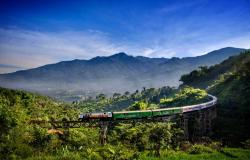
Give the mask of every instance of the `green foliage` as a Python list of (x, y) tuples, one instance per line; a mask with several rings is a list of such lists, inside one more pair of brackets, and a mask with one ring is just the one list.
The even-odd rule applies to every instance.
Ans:
[(128, 110), (132, 110), (130, 111), (135, 110), (146, 110), (148, 105), (149, 104), (147, 104), (144, 102), (135, 102), (133, 105), (128, 108)]
[[(220, 152), (215, 152), (208, 154), (202, 149), (195, 147), (195, 151), (198, 150), (200, 154), (195, 155), (191, 155), (180, 150), (183, 143), (183, 131), (178, 128), (173, 124), (169, 123), (147, 123), (125, 124), (121, 124), (109, 129), (108, 138), (108, 144), (104, 146), (100, 146), (98, 142), (99, 134), (98, 128), (88, 128), (70, 129), (69, 137), (65, 139), (64, 135), (51, 134), (45, 129), (33, 124), (29, 123), (30, 120), (37, 120), (62, 119), (64, 118), (73, 120), (77, 118), (79, 110), (72, 107), (67, 104), (63, 104), (42, 96), (25, 92), (0, 88), (0, 119), (2, 123), (0, 123), (0, 159), (35, 159), (40, 160), (45, 159), (53, 159), (57, 160), (66, 159), (80, 160), (81, 159), (104, 160), (115, 159), (113, 160), (146, 159), (192, 159), (196, 156), (200, 158), (211, 157), (228, 158), (228, 155), (239, 158), (241, 156), (245, 158), (250, 154), (247, 150), (235, 150), (227, 149)], [(211, 146), (207, 145), (214, 150), (219, 150)], [(106, 102), (108, 98), (100, 100)], [(189, 148), (192, 148), (191, 143)]]
[[(93, 129), (83, 128), (70, 130), (70, 134), (67, 140), (62, 136), (54, 134), (49, 134), (46, 129), (42, 128), (38, 125), (30, 124), (29, 121), (34, 120), (55, 120), (69, 119), (73, 120), (77, 118), (79, 110), (72, 107), (67, 104), (63, 104), (42, 96), (25, 92), (0, 88), (1, 120), (1, 127), (0, 156), (5, 159), (14, 158), (25, 158), (32, 157), (32, 159), (39, 159), (39, 156), (35, 158), (34, 154), (38, 154), (41, 155), (40, 159), (80, 159), (83, 157), (86, 159), (134, 159), (138, 157), (142, 151), (154, 149), (157, 143), (161, 143), (160, 149), (167, 146), (170, 147), (172, 138), (170, 128), (170, 124), (152, 124), (125, 125), (116, 126), (111, 132), (109, 138), (110, 143), (105, 146), (100, 146), (98, 142), (99, 133), (98, 129)], [(104, 95), (100, 95), (99, 102), (109, 101), (109, 99), (104, 97)], [(156, 107), (152, 105), (147, 105), (147, 107)], [(157, 139), (158, 132), (160, 134)]]
[(0, 139), (4, 138), (4, 136), (6, 136), (13, 126), (14, 127), (15, 127), (17, 122), (16, 121), (15, 116), (11, 110), (6, 105), (2, 103), (0, 106), (0, 131), (1, 135)]
[(100, 94), (96, 96), (96, 99), (100, 101), (103, 100), (107, 99), (106, 98), (106, 95), (104, 94)]
[(220, 75), (231, 72), (237, 72), (238, 68), (239, 68), (250, 59), (250, 51), (245, 51), (240, 54), (240, 55), (231, 57), (219, 64), (212, 66), (208, 67), (204, 66), (199, 67), (199, 69), (193, 71), (188, 74), (182, 75), (180, 79), (183, 83), (183, 85), (187, 85), (200, 88), (204, 88), (204, 89), (213, 84), (215, 80), (217, 80)]
[(218, 97), (217, 118), (215, 124), (215, 134), (218, 139), (222, 139), (223, 143), (227, 145), (236, 146), (240, 146), (245, 141), (250, 138), (250, 99), (249, 100), (250, 94), (250, 50), (244, 52), (237, 56), (231, 57), (220, 64), (210, 67), (206, 69), (202, 69), (194, 71), (189, 74), (183, 76), (181, 79), (185, 85), (190, 85), (196, 87), (207, 88), (208, 92)]
[(232, 159), (249, 159), (250, 157), (249, 150), (250, 152), (250, 150), (237, 149), (233, 148), (229, 148), (225, 147), (226, 148), (222, 148), (219, 152), (225, 156), (226, 156)]
[(216, 123), (217, 133), (218, 136), (223, 138), (224, 143), (231, 145), (240, 145), (240, 143), (250, 138), (250, 118), (249, 120), (250, 112), (250, 99), (249, 101), (250, 93), (250, 80), (249, 82), (250, 76), (250, 52), (240, 55), (245, 57), (235, 65), (237, 66), (234, 72), (228, 72), (220, 76), (220, 78), (214, 82), (214, 84), (209, 88), (209, 92), (215, 95), (219, 98), (218, 113), (218, 118)]
[(244, 142), (242, 142), (242, 143), (244, 147), (244, 148), (249, 149), (250, 149), (250, 139), (249, 139)]
[(249, 159), (250, 155), (250, 150), (240, 149), (230, 148), (226, 148), (225, 147), (224, 152), (216, 151), (211, 152), (213, 153), (208, 153), (194, 154), (190, 154), (186, 152), (178, 151), (174, 151), (168, 150), (164, 151), (164, 149), (161, 153), (162, 157), (158, 157), (150, 156), (146, 153), (140, 156), (140, 159), (145, 160), (245, 160)]
[(165, 107), (165, 106), (169, 107), (173, 107), (189, 105), (198, 104), (204, 102), (206, 102), (208, 97), (207, 98), (207, 94), (205, 90), (197, 89), (195, 89), (191, 87), (185, 86), (187, 87), (182, 88), (179, 92), (174, 95), (174, 97), (167, 98), (163, 99), (160, 100), (160, 105)]
[(111, 134), (109, 138), (111, 144), (116, 145), (122, 144), (128, 148), (132, 148), (133, 150), (137, 150), (140, 152), (147, 150), (153, 151), (154, 155), (159, 156), (160, 154), (160, 150), (163, 149), (174, 149), (179, 148), (181, 143), (183, 139), (179, 137), (183, 137), (183, 131), (178, 128), (174, 128), (176, 127), (171, 123), (150, 123), (142, 124), (144, 123), (139, 123), (135, 125), (129, 124), (121, 124), (117, 126), (113, 129)]
[(12, 158), (14, 157), (19, 158), (25, 158), (33, 154), (34, 148), (43, 150), (43, 149), (47, 148), (50, 143), (50, 137), (47, 133), (46, 129), (43, 129), (38, 126), (29, 124), (29, 121), (34, 120), (62, 119), (63, 118), (73, 119), (78, 112), (74, 109), (67, 105), (57, 103), (50, 99), (42, 96), (21, 91), (11, 90), (0, 88), (0, 131), (0, 156), (6, 159)]
[(152, 143), (154, 151), (156, 156), (160, 156), (160, 149), (163, 148), (168, 148), (170, 147), (171, 137), (172, 137), (171, 128), (170, 124), (167, 125), (163, 123), (160, 123), (153, 125), (149, 132), (149, 141)]
[[(169, 87), (164, 87), (156, 89), (154, 88), (148, 88), (148, 89), (144, 87), (142, 91), (140, 93), (137, 89), (134, 93), (125, 92), (123, 95), (118, 93), (114, 93), (112, 97), (109, 97), (103, 94), (98, 94), (95, 99), (89, 98), (85, 100), (77, 102), (73, 102), (73, 106), (81, 110), (81, 112), (88, 112), (107, 111), (117, 111), (126, 110), (130, 106), (129, 110), (154, 109), (158, 108), (158, 105), (157, 105), (160, 101), (160, 99), (167, 97), (174, 94), (176, 91), (176, 89)], [(132, 105), (133, 107), (134, 105), (135, 109), (133, 109)], [(140, 109), (140, 105), (142, 108)]]
[(212, 149), (206, 146), (200, 144), (196, 144), (194, 145), (189, 149), (189, 153), (192, 154), (198, 154), (207, 153), (211, 153), (214, 151)]
[(110, 140), (112, 144), (119, 144), (121, 143), (129, 148), (133, 147), (133, 148), (137, 150), (142, 151), (147, 147), (148, 140), (147, 135), (147, 127), (149, 127), (145, 124), (146, 125), (140, 124), (135, 125), (127, 124), (121, 124), (117, 126), (116, 126), (112, 132), (111, 135), (112, 138)]

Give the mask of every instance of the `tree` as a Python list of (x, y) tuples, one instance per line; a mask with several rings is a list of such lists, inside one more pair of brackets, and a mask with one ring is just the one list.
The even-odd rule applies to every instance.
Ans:
[(125, 96), (129, 96), (130, 94), (129, 90), (128, 92), (127, 90), (124, 94)]
[(148, 105), (149, 104), (147, 104), (143, 102), (135, 102), (133, 105), (128, 108), (128, 110), (146, 110)]
[(4, 105), (0, 105), (0, 141), (7, 133), (8, 135), (8, 133), (11, 129), (12, 128), (16, 126), (17, 124), (15, 117), (13, 113), (13, 112), (9, 111), (11, 110), (7, 108), (9, 107), (5, 107)]
[(103, 100), (107, 99), (106, 98), (106, 95), (104, 94), (100, 94), (96, 96), (96, 98), (98, 101)]
[(153, 124), (149, 132), (149, 140), (153, 145), (153, 149), (155, 152), (155, 156), (160, 156), (160, 149), (164, 147), (169, 147), (171, 140), (172, 135), (171, 130), (171, 124), (169, 123), (156, 123), (158, 124)]
[(114, 93), (113, 96), (114, 99), (118, 98), (122, 95), (119, 93)]
[(120, 124), (115, 127), (112, 133), (111, 140), (113, 143), (117, 144), (121, 143), (125, 145), (127, 148), (131, 148), (132, 147), (140, 151), (143, 151), (146, 147), (148, 143), (148, 128), (149, 128), (147, 124), (139, 123), (138, 123), (134, 125), (130, 124)]

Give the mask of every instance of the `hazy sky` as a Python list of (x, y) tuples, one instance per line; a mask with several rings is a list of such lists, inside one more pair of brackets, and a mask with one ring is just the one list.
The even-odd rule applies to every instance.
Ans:
[(20, 69), (31, 68), (64, 60), (81, 59), (89, 59), (96, 56), (105, 56), (120, 52), (125, 52), (131, 55), (140, 55), (152, 57), (181, 57), (201, 55), (213, 50), (228, 46), (244, 48), (250, 48), (250, 0), (161, 0), (89, 0), (64, 0), (0, 0), (0, 73), (15, 71)]

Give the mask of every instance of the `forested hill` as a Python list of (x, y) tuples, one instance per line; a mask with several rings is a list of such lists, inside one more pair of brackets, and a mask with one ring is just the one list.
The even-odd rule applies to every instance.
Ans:
[[(77, 110), (68, 104), (64, 103), (58, 102), (49, 97), (43, 96), (36, 94), (17, 90), (13, 90), (2, 88), (0, 86), (0, 116), (1, 124), (8, 126), (10, 121), (11, 122), (15, 122), (12, 124), (17, 124), (16, 120), (21, 119), (25, 121), (26, 122), (33, 119), (34, 120), (40, 119), (41, 120), (57, 119), (66, 118), (70, 119), (77, 118), (76, 114), (78, 113)], [(3, 130), (5, 128), (0, 128), (2, 133)]]
[(250, 86), (250, 51), (245, 51), (239, 55), (231, 57), (218, 65), (212, 66), (208, 68), (206, 67), (202, 67), (198, 70), (193, 71), (189, 74), (182, 76), (180, 80), (184, 82), (184, 85), (190, 85), (196, 87), (207, 88), (208, 92), (218, 97), (219, 102), (218, 107), (218, 117), (216, 125), (217, 125), (217, 135), (223, 139), (227, 142), (231, 142), (235, 144), (239, 143), (243, 140), (250, 138)]
[(75, 94), (78, 95), (82, 93), (97, 92), (107, 93), (131, 91), (145, 87), (149, 88), (152, 87), (156, 88), (168, 85), (171, 86), (178, 86), (178, 81), (181, 75), (187, 73), (201, 65), (211, 65), (219, 63), (230, 56), (239, 54), (243, 49), (229, 47), (214, 51), (202, 56), (182, 58), (173, 58), (169, 59), (165, 58), (160, 58), (136, 57), (130, 56), (124, 53), (120, 53), (107, 57), (98, 57), (88, 60), (77, 60), (60, 62), (55, 64), (47, 65), (38, 68), (20, 71), (14, 73), (4, 74), (0, 75), (0, 86), (10, 88), (19, 88), (38, 92), (53, 96), (58, 95), (58, 91), (67, 92), (82, 91)]
[(221, 63), (210, 67), (204, 66), (199, 67), (199, 69), (193, 71), (187, 74), (181, 76), (180, 82), (181, 81), (182, 81), (184, 85), (190, 85), (195, 87), (204, 88), (205, 88), (210, 85), (221, 76), (226, 73), (226, 74), (235, 73), (243, 67), (244, 67), (249, 60), (250, 54), (249, 56), (249, 51), (246, 51), (244, 52), (238, 56), (232, 56), (225, 60)]

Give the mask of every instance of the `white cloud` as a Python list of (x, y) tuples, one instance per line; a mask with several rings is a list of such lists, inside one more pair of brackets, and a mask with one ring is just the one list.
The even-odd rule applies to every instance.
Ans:
[[(61, 61), (76, 59), (88, 59), (92, 58), (96, 56), (106, 56), (111, 55), (115, 53), (121, 52), (125, 52), (131, 55), (138, 55), (154, 57), (165, 56), (172, 56), (172, 53), (168, 55), (168, 51), (154, 45), (152, 48), (145, 48), (144, 44), (139, 45), (131, 42), (119, 42), (116, 40), (112, 40), (108, 33), (104, 33), (96, 30), (78, 31), (50, 32), (46, 32), (32, 31), (14, 28), (10, 29), (6, 29), (0, 28), (0, 64), (13, 65), (18, 66), (25, 69), (32, 68), (44, 65)], [(0, 73), (6, 72), (6, 67), (4, 70), (0, 66)], [(15, 69), (11, 69), (12, 72)]]
[[(187, 34), (179, 33), (169, 36), (163, 33), (156, 38), (149, 41), (131, 42), (127, 41), (125, 42), (117, 40), (113, 40), (108, 33), (104, 33), (96, 30), (78, 31), (50, 32), (44, 32), (24, 30), (15, 28), (16, 29), (6, 29), (0, 28), (0, 64), (17, 66), (24, 69), (38, 67), (46, 64), (75, 59), (89, 59), (96, 56), (106, 56), (121, 52), (125, 52), (131, 55), (138, 55), (152, 57), (165, 57), (169, 58), (175, 56), (183, 57), (186, 56), (195, 56), (203, 54), (213, 50), (229, 46), (243, 48), (250, 48), (250, 34), (245, 34), (244, 36), (240, 35), (237, 37), (232, 37), (225, 40), (211, 41), (211, 39), (207, 39), (197, 31)], [(6, 68), (0, 66), (0, 73), (18, 70), (18, 68)]]
[(110, 55), (117, 52), (122, 51), (124, 47), (112, 43), (108, 36), (104, 33), (99, 32), (91, 30), (86, 32), (80, 31), (78, 32), (74, 31), (56, 32), (58, 33), (31, 31), (16, 29), (0, 29), (0, 64), (16, 65), (25, 68), (30, 68), (40, 66), (45, 64), (52, 63), (64, 60), (81, 59), (88, 59), (97, 56), (103, 56)]
[(141, 52), (143, 56), (152, 57), (156, 57), (158, 58), (163, 57), (170, 58), (176, 55), (176, 52), (166, 47), (167, 48), (156, 46), (152, 48), (146, 48)]

